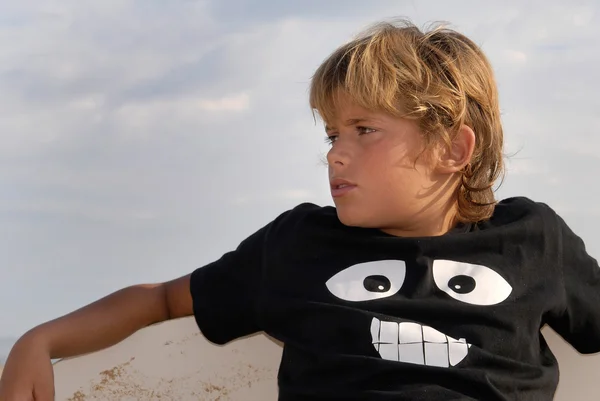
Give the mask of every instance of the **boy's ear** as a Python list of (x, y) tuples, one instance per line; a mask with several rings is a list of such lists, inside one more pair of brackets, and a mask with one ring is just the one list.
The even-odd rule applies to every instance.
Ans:
[(474, 151), (476, 139), (474, 131), (468, 125), (463, 125), (459, 127), (449, 147), (444, 143), (442, 148), (439, 153), (438, 167), (437, 170), (441, 173), (450, 174), (461, 171), (471, 160), (472, 155)]

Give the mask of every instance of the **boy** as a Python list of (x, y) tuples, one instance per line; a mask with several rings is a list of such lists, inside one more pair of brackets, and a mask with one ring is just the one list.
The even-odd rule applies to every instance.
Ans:
[(519, 197), (496, 203), (492, 187), (503, 170), (502, 154), (503, 138), (496, 85), (487, 59), (472, 41), (457, 32), (440, 28), (426, 33), (407, 23), (402, 25), (380, 24), (335, 52), (319, 67), (311, 83), (310, 105), (323, 118), (331, 148), (327, 156), (334, 208), (305, 203), (282, 214), (218, 260), (172, 282), (126, 288), (66, 316), (32, 329), (19, 340), (10, 354), (0, 386), (0, 401), (51, 400), (53, 388), (50, 359), (75, 355), (112, 345), (148, 324), (193, 314), (202, 333), (219, 345), (262, 330), (285, 343), (279, 378), (279, 400), (551, 400), (558, 381), (557, 363), (539, 332), (542, 325), (549, 324), (583, 354), (600, 351), (600, 271), (595, 260), (586, 254), (584, 244), (548, 206)]

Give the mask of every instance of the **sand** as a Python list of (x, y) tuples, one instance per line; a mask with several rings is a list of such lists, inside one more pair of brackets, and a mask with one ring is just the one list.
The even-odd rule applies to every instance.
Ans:
[(200, 333), (194, 319), (190, 317), (164, 322), (142, 330), (120, 343), (100, 352), (58, 362), (54, 365), (56, 396), (55, 401), (131, 399), (149, 401), (179, 400), (230, 401), (273, 401), (277, 399), (277, 388), (276, 377), (282, 349), (267, 337), (260, 335), (240, 339), (222, 347), (209, 343)]
[[(571, 401), (582, 400), (589, 400), (591, 395), (600, 390), (596, 373), (600, 367), (600, 354), (589, 356), (582, 356), (578, 354), (552, 331), (544, 330), (545, 335), (552, 349), (558, 358), (561, 368), (561, 382), (555, 401), (567, 400)], [(138, 346), (150, 348), (160, 362), (153, 367), (160, 378), (161, 374), (172, 378), (176, 377), (181, 369), (185, 370), (185, 365), (192, 366), (197, 364), (205, 358), (207, 350), (211, 350), (213, 360), (221, 360), (225, 356), (222, 352), (217, 355), (213, 347), (209, 347), (196, 337), (193, 342), (194, 346), (179, 344), (173, 344), (167, 348), (168, 342), (159, 344), (148, 341), (140, 341)], [(86, 375), (99, 377), (86, 370), (93, 370), (99, 366), (94, 366), (98, 361), (90, 360), (90, 369), (83, 369), (78, 363), (59, 365), (57, 381), (59, 394), (64, 393), (57, 400), (73, 399), (73, 395), (81, 385), (87, 384)], [(235, 398), (220, 397), (223, 393), (209, 388), (204, 388), (203, 395), (213, 394), (214, 398), (203, 398), (207, 399), (225, 399), (230, 400)], [(209, 372), (196, 372), (186, 384), (198, 386), (198, 381)], [(223, 377), (243, 376), (250, 372), (230, 372), (228, 376), (223, 374)], [(101, 391), (92, 386), (93, 378), (89, 377), (90, 382), (86, 387), (96, 393)], [(220, 384), (217, 376), (212, 378), (212, 386), (216, 388)], [(167, 359), (173, 359), (165, 366), (169, 372), (160, 371)], [(242, 396), (248, 396), (247, 389), (240, 388)], [(253, 390), (266, 391), (271, 390), (256, 386)], [(106, 354), (108, 363), (116, 357)], [(110, 390), (114, 391), (117, 383), (112, 383)], [(235, 358), (237, 356), (233, 353), (226, 356)], [(216, 371), (215, 367), (211, 367), (210, 371), (214, 369), (216, 373), (227, 373)], [(0, 365), (0, 376), (4, 367)], [(82, 376), (76, 380), (76, 373)], [(128, 385), (137, 384), (131, 381)]]

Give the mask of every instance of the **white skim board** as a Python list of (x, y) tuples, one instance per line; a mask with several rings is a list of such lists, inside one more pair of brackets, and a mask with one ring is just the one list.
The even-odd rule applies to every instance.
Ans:
[(140, 330), (116, 345), (94, 353), (57, 361), (54, 366), (56, 401), (89, 401), (96, 400), (119, 401), (168, 401), (204, 400), (211, 401), (277, 401), (277, 372), (281, 358), (282, 346), (263, 334), (240, 339), (223, 346), (214, 345), (203, 337), (192, 316), (156, 324)]
[[(277, 401), (277, 372), (281, 358), (282, 348), (280, 344), (261, 334), (237, 340), (223, 346), (216, 346), (203, 337), (192, 316), (158, 324), (142, 329), (118, 344), (97, 352), (59, 361), (54, 364), (56, 401), (90, 401), (94, 400), (121, 401), (143, 400), (147, 401), (186, 400), (227, 401)], [(600, 369), (600, 355), (582, 357), (550, 330), (543, 331), (560, 364), (561, 380), (555, 401), (587, 401), (593, 399), (600, 390), (597, 373)]]

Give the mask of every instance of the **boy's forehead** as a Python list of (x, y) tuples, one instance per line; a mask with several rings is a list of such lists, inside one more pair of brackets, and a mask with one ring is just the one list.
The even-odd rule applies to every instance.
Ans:
[(321, 114), (326, 130), (343, 126), (349, 126), (364, 123), (362, 124), (384, 123), (396, 119), (386, 111), (377, 109), (375, 106), (371, 107), (367, 105), (361, 105), (360, 102), (344, 91), (338, 90), (333, 93), (328, 102), (324, 105), (326, 109), (324, 113)]
[(332, 106), (331, 113), (328, 120), (325, 123), (326, 128), (342, 125), (352, 125), (368, 121), (378, 120), (378, 113), (373, 110), (370, 110), (358, 104), (347, 96), (340, 96)]

